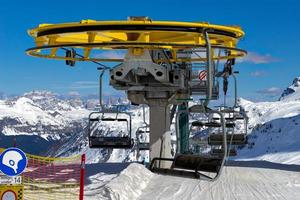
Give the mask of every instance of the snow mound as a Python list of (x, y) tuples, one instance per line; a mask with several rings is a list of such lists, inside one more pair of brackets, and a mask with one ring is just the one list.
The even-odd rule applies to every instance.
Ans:
[(136, 163), (132, 163), (124, 170), (120, 173), (120, 175), (113, 179), (101, 189), (101, 199), (112, 199), (110, 200), (119, 199), (117, 200), (128, 199), (133, 200), (138, 198), (142, 193), (142, 190), (146, 188), (148, 184), (155, 175), (142, 165)]

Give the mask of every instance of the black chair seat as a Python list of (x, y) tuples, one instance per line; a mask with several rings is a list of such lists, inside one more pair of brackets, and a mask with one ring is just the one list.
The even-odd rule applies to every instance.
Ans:
[(119, 118), (102, 118), (101, 121), (116, 121), (127, 122), (128, 120), (127, 119)]
[(225, 127), (226, 125), (226, 128), (234, 128), (235, 127), (235, 123), (226, 123)]
[[(156, 158), (152, 159), (150, 166), (150, 169), (152, 172), (164, 175), (177, 176), (189, 178), (195, 178), (199, 179), (200, 177), (204, 177), (207, 179), (212, 179), (212, 178), (206, 175), (201, 173), (202, 172), (206, 172), (219, 173), (220, 168), (222, 163), (222, 158), (215, 156), (216, 157), (208, 156), (191, 155), (185, 154), (177, 154), (174, 159), (172, 158)], [(171, 168), (164, 168), (160, 167), (158, 162), (166, 162), (164, 161), (172, 162), (172, 164)]]
[(155, 173), (160, 174), (172, 176), (176, 176), (188, 178), (192, 178), (199, 179), (200, 177), (199, 173), (197, 173), (194, 171), (188, 171), (175, 169), (169, 168), (171, 169), (163, 168), (158, 168), (154, 167), (151, 171)]
[[(242, 145), (247, 143), (247, 138), (245, 134), (228, 134), (226, 138), (227, 140), (227, 144), (229, 144), (231, 140), (231, 143), (233, 145)], [(211, 145), (222, 145), (223, 143), (223, 139), (224, 135), (222, 134), (213, 134), (208, 137), (208, 144)]]
[(193, 121), (192, 124), (192, 126), (196, 126), (203, 127), (203, 126), (210, 127), (214, 127), (218, 128), (221, 127), (221, 123), (215, 122), (205, 122), (197, 121)]
[(204, 126), (204, 123), (200, 121), (193, 121), (191, 125), (193, 126), (197, 126), (200, 127)]
[(133, 142), (131, 138), (129, 137), (100, 137), (93, 136), (89, 137), (89, 144), (90, 148), (108, 148), (125, 149), (129, 149), (133, 147)]
[[(223, 156), (224, 154), (224, 149), (212, 149), (211, 154), (217, 156)], [(236, 149), (230, 149), (229, 154), (229, 156), (236, 156), (237, 154), (237, 153)]]
[(149, 143), (139, 143), (138, 145), (138, 149), (141, 150), (149, 150), (149, 146), (150, 147)]
[(94, 122), (97, 121), (97, 122), (101, 120), (98, 118), (90, 118), (89, 120), (90, 122)]
[(150, 133), (150, 131), (148, 130), (138, 130), (137, 134), (138, 132), (140, 134), (145, 133)]
[(192, 155), (184, 154), (180, 154), (175, 157), (175, 158), (171, 168), (177, 168), (196, 171), (212, 172), (217, 173), (221, 164), (222, 160), (223, 159), (212, 157), (206, 156)]

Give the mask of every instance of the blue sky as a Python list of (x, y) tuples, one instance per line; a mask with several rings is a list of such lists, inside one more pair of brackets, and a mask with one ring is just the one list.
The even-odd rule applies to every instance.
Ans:
[[(59, 1), (55, 0), (47, 1), (18, 1), (1, 1), (0, 11), (0, 91), (10, 94), (20, 94), (33, 90), (48, 90), (59, 93), (65, 93), (76, 91), (83, 95), (97, 93), (97, 66), (91, 63), (77, 63), (75, 68), (69, 68), (61, 61), (50, 60), (31, 57), (25, 55), (25, 49), (33, 46), (33, 40), (27, 34), (27, 29), (35, 27), (41, 23), (52, 23), (75, 22), (84, 19), (107, 20), (126, 20), (128, 16), (148, 16), (154, 20), (195, 21), (202, 21), (225, 25), (240, 25), (246, 33), (245, 38), (238, 45), (249, 52), (249, 56), (242, 62), (236, 65), (236, 69), (240, 71), (239, 80), (239, 95), (248, 99), (261, 100), (276, 99), (282, 89), (289, 85), (295, 76), (300, 76), (299, 66), (300, 24), (300, 5), (299, 1), (269, 1), (255, 0), (247, 1), (188, 0), (184, 1), (180, 0), (164, 1), (155, 0), (147, 1), (142, 0), (120, 1)], [(112, 91), (106, 80), (105, 92), (109, 95)]]

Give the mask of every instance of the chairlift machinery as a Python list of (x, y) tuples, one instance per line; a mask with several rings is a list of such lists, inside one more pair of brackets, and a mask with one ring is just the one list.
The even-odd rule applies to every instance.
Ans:
[[(129, 100), (134, 104), (145, 104), (149, 106), (149, 122), (150, 136), (149, 147), (151, 164), (149, 169), (158, 173), (188, 177), (201, 178), (212, 181), (219, 177), (227, 155), (227, 131), (229, 124), (224, 110), (213, 109), (209, 108), (209, 101), (219, 99), (219, 78), (224, 78), (223, 85), (227, 83), (227, 78), (232, 75), (232, 66), (237, 58), (245, 56), (247, 51), (237, 48), (237, 43), (245, 34), (239, 26), (229, 26), (215, 25), (204, 22), (188, 22), (154, 21), (147, 17), (129, 17), (127, 21), (106, 21), (84, 20), (76, 23), (54, 24), (42, 24), (35, 28), (28, 31), (29, 35), (33, 37), (36, 46), (26, 50), (27, 55), (50, 59), (65, 60), (67, 65), (74, 66), (76, 61), (91, 61), (101, 66), (102, 78), (104, 71), (109, 70), (109, 82), (112, 87), (118, 90), (126, 91)], [(216, 127), (220, 129), (221, 139), (221, 144), (223, 151), (221, 156), (194, 154), (189, 151), (189, 117), (191, 113), (213, 114), (218, 116), (219, 120), (208, 122), (197, 120), (192, 124), (193, 126)], [(171, 156), (170, 133), (171, 115), (170, 108), (171, 104), (177, 106), (176, 123), (177, 147), (175, 157)], [(94, 138), (90, 142), (91, 146), (103, 147), (105, 142), (110, 147), (115, 148), (111, 140), (120, 142), (119, 145), (129, 147), (129, 138), (124, 139), (118, 138), (108, 139), (104, 142)], [(118, 51), (125, 52), (125, 57), (101, 57), (103, 51)], [(102, 113), (91, 113), (90, 118), (90, 123), (105, 120), (102, 114), (106, 112), (102, 109)], [(202, 100), (199, 104), (188, 107), (193, 95)], [(113, 67), (109, 68), (102, 64), (104, 62), (119, 63)], [(223, 71), (219, 71), (218, 66), (225, 60), (225, 66)], [(215, 173), (215, 176), (206, 175), (205, 172)], [(108, 120), (118, 120), (116, 117)], [(102, 100), (100, 94), (100, 105)], [(92, 133), (89, 138), (93, 138)]]

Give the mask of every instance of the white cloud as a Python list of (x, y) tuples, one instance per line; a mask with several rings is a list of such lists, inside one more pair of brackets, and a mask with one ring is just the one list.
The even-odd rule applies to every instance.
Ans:
[(255, 72), (251, 72), (250, 75), (254, 77), (258, 77), (265, 76), (267, 73), (264, 71), (253, 71)]
[(283, 90), (277, 87), (269, 87), (271, 88), (262, 89), (257, 91), (257, 93), (262, 94), (268, 96), (274, 96), (279, 95), (282, 91)]
[(93, 88), (97, 88), (99, 87), (99, 83), (96, 81), (79, 81), (75, 82), (69, 84), (63, 85), (59, 85), (55, 84), (53, 88), (58, 89), (67, 89), (71, 90), (71, 96), (73, 92), (74, 95), (76, 95), (76, 90), (85, 89)]
[(264, 64), (268, 63), (277, 62), (281, 60), (279, 59), (274, 57), (269, 54), (264, 54), (264, 55), (254, 52), (248, 52), (247, 56), (243, 58), (240, 59), (240, 62), (248, 62), (256, 64)]
[(76, 91), (70, 91), (69, 93), (68, 91), (68, 96), (80, 96), (80, 93)]
[(125, 56), (126, 52), (121, 50), (115, 50), (111, 51), (107, 50), (108, 51), (104, 51), (100, 53), (93, 55), (97, 58), (112, 59), (123, 59)]
[(71, 89), (82, 89), (95, 88), (99, 87), (99, 83), (95, 81), (80, 81), (72, 83), (69, 87)]

